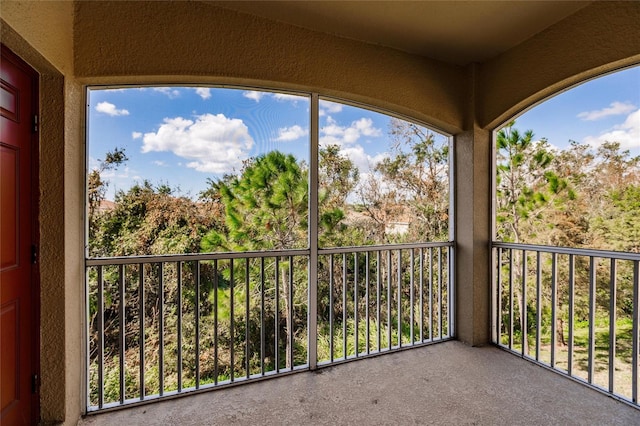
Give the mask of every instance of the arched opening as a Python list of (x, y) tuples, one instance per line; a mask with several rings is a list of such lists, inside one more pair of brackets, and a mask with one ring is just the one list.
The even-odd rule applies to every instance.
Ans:
[(292, 372), (453, 338), (453, 207), (451, 201), (451, 137), (405, 117), (310, 93), (238, 87), (173, 86), (151, 87), (90, 88), (88, 92), (86, 269), (87, 273), (87, 408), (92, 411)]
[(495, 133), (494, 258), (494, 343), (628, 400), (637, 398), (638, 327), (637, 314), (640, 253), (640, 131), (640, 67), (636, 66), (583, 83), (535, 106)]

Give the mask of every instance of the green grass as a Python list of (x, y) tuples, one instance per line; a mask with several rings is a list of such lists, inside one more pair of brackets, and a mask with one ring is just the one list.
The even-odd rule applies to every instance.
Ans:
[[(613, 392), (629, 399), (632, 395), (632, 339), (633, 333), (632, 320), (628, 318), (619, 318), (616, 322), (615, 332), (616, 336), (615, 344), (614, 383)], [(609, 343), (610, 334), (608, 318), (598, 317), (595, 322), (594, 370), (593, 384), (609, 390)], [(577, 322), (574, 324), (573, 341), (572, 375), (588, 381), (589, 329), (589, 322)], [(569, 345), (569, 335), (568, 324), (565, 323), (564, 337), (566, 345), (559, 341), (556, 342), (555, 355), (555, 368), (568, 371)], [(541, 330), (539, 354), (539, 361), (547, 364), (551, 364), (551, 335), (549, 330)], [(528, 341), (527, 356), (536, 357), (536, 335), (528, 335)], [(522, 351), (522, 344), (520, 336), (515, 336), (512, 347), (516, 351)], [(504, 345), (509, 344), (504, 334), (501, 341)]]

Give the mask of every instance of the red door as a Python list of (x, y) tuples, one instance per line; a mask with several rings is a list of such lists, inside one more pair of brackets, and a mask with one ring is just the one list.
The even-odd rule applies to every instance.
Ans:
[(39, 416), (38, 374), (39, 365), (39, 295), (38, 272), (36, 265), (37, 241), (37, 127), (37, 73), (2, 45), (1, 49), (0, 96), (0, 365), (0, 397), (1, 407), (0, 422), (4, 425), (36, 424)]

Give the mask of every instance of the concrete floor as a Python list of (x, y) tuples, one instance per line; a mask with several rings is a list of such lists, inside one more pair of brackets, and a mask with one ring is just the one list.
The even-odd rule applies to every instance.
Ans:
[(493, 347), (473, 348), (455, 341), (443, 343), (338, 365), (313, 372), (306, 372), (254, 383), (106, 413), (87, 416), (79, 425), (379, 425), (440, 424), (463, 425), (609, 425), (640, 425), (640, 411), (580, 384)]

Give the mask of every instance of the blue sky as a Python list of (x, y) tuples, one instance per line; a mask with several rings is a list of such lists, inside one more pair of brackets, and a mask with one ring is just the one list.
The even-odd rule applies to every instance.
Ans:
[[(113, 200), (115, 191), (127, 189), (135, 183), (147, 179), (155, 184), (167, 184), (194, 198), (206, 187), (207, 178), (216, 179), (227, 173), (235, 173), (241, 169), (243, 160), (277, 149), (309, 162), (309, 117), (310, 99), (305, 96), (248, 90), (198, 87), (155, 87), (157, 88), (95, 89), (88, 91), (88, 151), (90, 168), (95, 168), (106, 152), (118, 147), (126, 149), (128, 162), (117, 170), (104, 172), (103, 177), (109, 182), (107, 198)], [(595, 146), (605, 140), (617, 140), (635, 155), (640, 155), (640, 66), (582, 84), (531, 109), (515, 120), (519, 129), (532, 129), (537, 139), (545, 137), (553, 145), (564, 149), (570, 139)], [(388, 154), (390, 117), (372, 111), (323, 100), (320, 105), (320, 144), (339, 144), (342, 153), (352, 159), (364, 177), (374, 165)], [(438, 134), (438, 138), (443, 144), (447, 137)]]
[[(242, 161), (276, 149), (294, 155), (300, 160), (308, 163), (310, 146), (310, 99), (306, 96), (250, 90), (194, 87), (158, 87), (99, 90), (89, 90), (89, 168), (95, 168), (106, 153), (117, 147), (124, 148), (129, 159), (125, 165), (114, 171), (105, 171), (102, 176), (109, 182), (107, 198), (113, 200), (116, 190), (126, 190), (135, 183), (147, 179), (154, 184), (167, 184), (194, 198), (204, 189), (208, 178), (214, 180), (226, 174), (233, 174), (242, 169)], [(373, 166), (387, 155), (390, 144), (388, 136), (390, 117), (379, 113), (322, 99), (320, 105), (320, 145), (336, 144), (340, 146), (342, 154), (349, 157), (360, 171), (361, 177), (365, 178)], [(436, 135), (440, 143), (446, 143), (447, 136)]]
[(112, 200), (114, 191), (121, 189), (125, 190), (135, 183), (147, 179), (155, 184), (164, 183), (179, 189), (184, 194), (194, 197), (205, 188), (207, 178), (217, 178), (226, 173), (233, 173), (241, 169), (243, 160), (274, 149), (292, 153), (303, 159), (308, 159), (309, 99), (305, 97), (224, 89), (167, 87), (163, 88), (141, 88), (106, 90), (91, 90), (89, 96), (89, 167), (93, 168), (106, 152), (118, 147), (124, 148), (129, 159), (126, 165), (113, 172), (109, 171), (104, 174), (109, 183), (107, 198)]
[(572, 88), (533, 107), (516, 119), (516, 128), (523, 130), (533, 129), (535, 139), (547, 138), (552, 145), (564, 149), (570, 140), (589, 144), (595, 147), (605, 141), (617, 141), (634, 156), (640, 155), (640, 66), (631, 68), (588, 81)]

